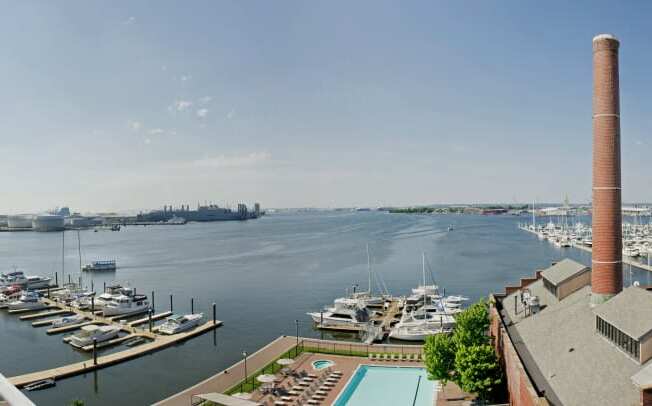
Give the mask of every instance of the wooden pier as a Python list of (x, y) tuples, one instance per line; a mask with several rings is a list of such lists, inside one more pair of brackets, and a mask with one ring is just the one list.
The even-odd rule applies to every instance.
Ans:
[[(128, 323), (127, 324), (132, 327), (148, 323), (150, 319), (149, 317), (145, 317)], [(151, 319), (152, 321), (156, 321), (167, 317), (173, 314), (171, 311), (166, 311), (168, 312), (161, 313), (154, 315), (152, 315)]]
[(8, 380), (14, 385), (19, 388), (31, 383), (46, 379), (53, 379), (58, 380), (64, 378), (81, 374), (113, 365), (157, 351), (217, 328), (222, 325), (222, 321), (216, 321), (215, 323), (211, 320), (189, 331), (167, 336), (156, 335), (153, 342), (143, 344), (139, 346), (103, 356), (97, 358), (97, 363), (95, 364), (92, 359), (55, 368), (26, 374), (9, 378)]
[(20, 316), (19, 319), (22, 320), (30, 320), (52, 316), (66, 314), (70, 314), (75, 313), (69, 310), (63, 309), (59, 309), (61, 310), (57, 310), (44, 312), (33, 314)]
[(19, 314), (28, 313), (41, 310), (52, 308), (54, 306), (45, 305), (45, 304), (39, 307), (27, 309), (22, 309), (8, 310), (9, 315), (10, 314)]

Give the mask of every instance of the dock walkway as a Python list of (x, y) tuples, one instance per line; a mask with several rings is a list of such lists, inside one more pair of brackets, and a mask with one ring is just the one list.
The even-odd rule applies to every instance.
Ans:
[(46, 379), (60, 379), (107, 367), (116, 364), (154, 352), (214, 329), (222, 325), (222, 321), (216, 321), (214, 325), (212, 320), (189, 331), (168, 336), (161, 336), (157, 335), (155, 341), (115, 353), (98, 357), (95, 365), (92, 360), (79, 362), (51, 369), (26, 374), (9, 378), (8, 380), (14, 385), (19, 388), (31, 383)]

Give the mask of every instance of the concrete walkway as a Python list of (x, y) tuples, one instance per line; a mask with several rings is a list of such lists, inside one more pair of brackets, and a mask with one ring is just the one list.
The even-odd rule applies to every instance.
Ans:
[[(187, 406), (191, 404), (191, 398), (193, 394), (212, 393), (212, 392), (223, 393), (244, 379), (244, 362), (240, 361), (225, 370), (185, 390), (155, 404), (155, 406)], [(296, 337), (285, 337), (278, 338), (256, 352), (247, 357), (247, 369), (249, 374), (253, 374), (256, 371), (264, 367), (280, 355), (288, 351), (296, 346)]]

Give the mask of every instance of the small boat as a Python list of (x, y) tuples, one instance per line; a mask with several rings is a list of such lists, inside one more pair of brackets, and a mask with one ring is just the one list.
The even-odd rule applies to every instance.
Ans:
[(170, 335), (185, 331), (197, 326), (203, 317), (203, 313), (198, 313), (200, 314), (173, 315), (167, 318), (165, 323), (160, 326), (158, 330), (161, 333)]
[(22, 271), (13, 270), (13, 272), (5, 273), (0, 274), (0, 286), (5, 286), (18, 285), (23, 286), (27, 284), (27, 279)]
[(448, 231), (453, 231), (454, 229), (453, 225), (452, 224), (448, 226)]
[(24, 388), (29, 391), (33, 391), (45, 389), (56, 386), (56, 383), (54, 379), (47, 379), (39, 381), (26, 385)]
[(23, 291), (18, 300), (8, 303), (7, 309), (12, 310), (17, 310), (38, 309), (46, 306), (40, 302), (40, 297), (36, 292), (32, 291)]
[(71, 345), (75, 347), (80, 348), (93, 344), (94, 339), (98, 343), (110, 340), (118, 336), (120, 329), (117, 327), (111, 325), (107, 326), (88, 325), (82, 327), (81, 331), (69, 337), (66, 337)]
[(41, 289), (46, 288), (50, 286), (51, 278), (32, 275), (33, 276), (27, 276), (26, 288), (30, 289)]
[(334, 306), (328, 307), (322, 312), (313, 312), (307, 313), (315, 323), (333, 328), (339, 326), (362, 327), (370, 324), (370, 316), (369, 312), (365, 307), (361, 306), (358, 300), (347, 298), (339, 298), (334, 301)]
[(89, 264), (84, 265), (82, 268), (83, 271), (91, 272), (98, 271), (98, 272), (103, 271), (109, 272), (117, 270), (117, 264), (115, 260), (104, 260), (102, 261), (94, 261)]
[(55, 319), (52, 322), (52, 326), (53, 328), (57, 328), (81, 323), (85, 320), (85, 317), (81, 315), (73, 315), (71, 316), (67, 316)]

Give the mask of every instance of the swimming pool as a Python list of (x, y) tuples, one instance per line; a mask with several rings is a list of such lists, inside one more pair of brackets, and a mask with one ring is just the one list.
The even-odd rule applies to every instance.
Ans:
[(399, 405), (430, 406), (435, 405), (435, 391), (437, 382), (428, 380), (425, 368), (376, 366), (360, 365), (356, 370), (344, 390), (340, 393), (333, 406), (342, 406), (385, 405)]
[(325, 368), (330, 367), (335, 365), (335, 362), (328, 360), (317, 360), (312, 363), (313, 368), (317, 370), (320, 370)]

